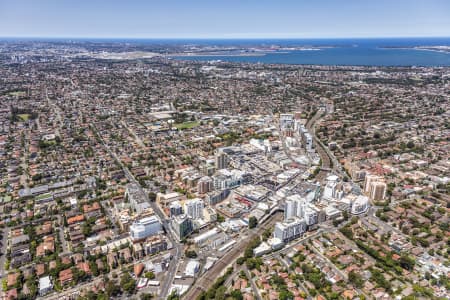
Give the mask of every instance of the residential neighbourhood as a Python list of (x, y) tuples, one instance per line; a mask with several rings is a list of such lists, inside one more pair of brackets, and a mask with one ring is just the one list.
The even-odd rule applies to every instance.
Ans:
[[(398, 67), (283, 65), (173, 59), (175, 55), (210, 50), (184, 45), (159, 47), (155, 46), (60, 41), (36, 43), (0, 42), (0, 199), (1, 220), (0, 269), (3, 299), (432, 299), (450, 298), (449, 221), (450, 195), (450, 69), (446, 67)], [(134, 57), (139, 50), (154, 53), (153, 57)]]

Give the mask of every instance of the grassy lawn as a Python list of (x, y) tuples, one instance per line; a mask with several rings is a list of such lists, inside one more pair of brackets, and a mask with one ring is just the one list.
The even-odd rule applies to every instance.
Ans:
[(196, 127), (200, 124), (199, 123), (198, 121), (193, 121), (189, 122), (186, 122), (172, 125), (176, 128), (180, 130), (189, 129)]
[(46, 194), (42, 194), (35, 197), (36, 200), (38, 201), (52, 196), (51, 195), (50, 193), (44, 193)]
[(12, 91), (14, 92), (10, 92), (9, 95), (12, 96), (25, 96), (26, 94), (26, 92), (22, 91)]
[(28, 121), (28, 120), (30, 116), (30, 114), (18, 114), (18, 117), (23, 121)]

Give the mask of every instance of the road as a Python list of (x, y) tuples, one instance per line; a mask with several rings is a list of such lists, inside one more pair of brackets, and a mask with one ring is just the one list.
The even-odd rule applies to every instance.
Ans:
[(62, 255), (70, 253), (69, 249), (68, 248), (68, 244), (65, 238), (64, 227), (63, 221), (61, 215), (57, 215), (58, 223), (58, 231), (59, 239), (61, 243), (63, 251), (61, 254)]
[[(91, 279), (91, 281), (79, 284), (72, 288), (67, 289), (60, 292), (53, 293), (42, 298), (48, 300), (68, 299), (72, 299), (71, 296), (74, 295), (78, 295), (82, 291), (87, 291), (95, 285), (100, 284), (103, 280), (104, 276), (98, 276), (100, 277), (95, 277)], [(124, 265), (122, 265), (120, 269), (116, 269), (105, 275), (111, 280), (113, 279), (112, 274), (115, 273), (117, 274), (117, 278), (120, 278), (123, 273), (130, 267), (138, 263), (141, 263), (145, 265), (150, 262), (153, 262), (161, 258), (158, 256), (149, 257)], [(125, 293), (122, 297), (116, 297), (118, 298), (129, 299)], [(145, 290), (139, 290), (137, 294), (141, 293)]]
[[(307, 129), (313, 137), (315, 143), (316, 149), (320, 156), (322, 160), (322, 168), (325, 169), (331, 168), (333, 172), (340, 175), (343, 177), (347, 174), (343, 170), (342, 166), (331, 151), (317, 138), (315, 126), (318, 120), (320, 119), (323, 112), (322, 110), (318, 110), (314, 116), (307, 122), (306, 127)], [(325, 178), (330, 173), (322, 170), (317, 177), (321, 180)]]
[[(273, 252), (267, 255), (263, 256), (264, 260), (275, 258), (283, 263), (283, 265), (287, 268), (288, 272), (292, 272), (289, 268), (289, 264), (282, 258), (281, 259), (281, 254), (282, 254), (286, 255), (291, 249), (301, 244), (310, 239), (318, 236), (322, 234), (323, 233), (327, 233), (333, 230), (335, 230), (335, 228), (329, 229), (324, 229), (320, 228), (319, 230), (309, 235), (305, 235), (305, 236), (292, 242), (283, 248), (278, 251)], [(312, 299), (307, 288), (300, 282), (300, 286), (302, 289), (306, 294), (308, 296), (307, 299)]]
[(21, 176), (20, 177), (20, 183), (25, 187), (23, 188), (28, 188), (28, 161), (29, 153), (28, 153), (30, 137), (30, 130), (27, 130), (24, 136), (23, 137), (23, 145), (22, 150), (23, 152), (21, 156), (21, 161), (20, 165), (23, 171)]
[[(368, 211), (367, 217), (370, 221), (374, 222), (386, 232), (393, 231), (399, 235), (401, 236), (405, 236), (402, 231), (379, 219), (376, 215), (377, 210), (381, 208), (371, 206)], [(406, 239), (408, 238), (406, 237), (405, 237)]]
[(58, 121), (59, 125), (56, 130), (55, 134), (58, 136), (60, 136), (60, 132), (59, 131), (64, 125), (63, 119), (61, 115), (61, 110), (57, 104), (56, 101), (50, 99), (48, 95), (48, 89), (46, 86), (45, 91), (46, 99), (49, 105), (49, 106), (53, 107), (55, 115), (56, 115), (56, 120)]
[(312, 247), (310, 247), (316, 255), (317, 255), (325, 262), (337, 273), (343, 278), (346, 280), (348, 279), (348, 278), (347, 274), (346, 274), (340, 270), (325, 256), (313, 245), (310, 246)]
[(321, 168), (322, 168), (319, 173), (316, 177), (319, 181), (321, 181), (327, 177), (329, 172), (322, 170), (323, 169), (329, 169), (333, 167), (330, 157), (326, 151), (326, 148), (317, 137), (315, 131), (315, 125), (317, 121), (320, 117), (323, 111), (319, 110), (318, 110), (314, 116), (307, 122), (306, 126), (305, 126), (308, 131), (313, 137), (315, 148), (321, 158), (322, 164)]
[(256, 285), (247, 267), (244, 267), (244, 271), (249, 280), (253, 291), (255, 295), (257, 300), (262, 300), (263, 298), (258, 287)]
[[(311, 245), (311, 248), (315, 254), (321, 257), (323, 261), (324, 261), (336, 272), (343, 278), (347, 281), (348, 281), (348, 275), (344, 272), (337, 268), (335, 264), (333, 263), (324, 255), (317, 249), (316, 249), (314, 245)], [(368, 299), (370, 298), (365, 292), (360, 289), (356, 288), (356, 289), (358, 293), (363, 295)], [(357, 245), (351, 245), (352, 248)]]
[[(288, 271), (289, 273), (293, 272), (289, 269), (290, 265), (286, 262), (287, 261), (278, 254), (280, 253), (278, 253), (273, 257), (275, 258), (279, 261), (281, 261), (281, 262)], [(309, 291), (303, 284), (299, 279), (298, 283), (299, 281), (300, 288), (304, 291), (307, 296), (307, 299), (312, 299), (312, 297), (310, 295)]]
[(95, 286), (100, 284), (103, 280), (103, 277), (98, 277), (93, 279), (89, 282), (82, 285), (78, 285), (62, 292), (58, 292), (54, 294), (47, 296), (44, 297), (44, 299), (49, 300), (61, 300), (72, 299), (76, 299), (78, 294), (80, 294), (82, 290), (88, 290)]
[(122, 120), (121, 123), (134, 138), (136, 142), (137, 142), (140, 147), (144, 148), (146, 147), (144, 143), (140, 137), (130, 128), (129, 127), (126, 123), (126, 122)]
[(7, 271), (5, 270), (6, 254), (7, 244), (9, 232), (10, 231), (9, 227), (6, 227), (1, 230), (2, 236), (0, 248), (1, 249), (0, 254), (0, 277), (2, 277), (7, 274)]
[(183, 251), (183, 245), (179, 243), (177, 238), (170, 229), (168, 223), (164, 214), (154, 202), (150, 201), (148, 195), (130, 171), (122, 162), (114, 151), (112, 151), (108, 144), (106, 144), (96, 128), (94, 124), (92, 127), (93, 131), (98, 135), (103, 146), (108, 153), (112, 156), (122, 169), (125, 175), (130, 182), (136, 185), (142, 194), (145, 199), (150, 205), (161, 221), (162, 225), (165, 230), (170, 241), (175, 249), (175, 253), (167, 271), (167, 278), (162, 284), (161, 288), (161, 292), (158, 296), (159, 299), (164, 299), (167, 297), (168, 293), (173, 281), (178, 263)]

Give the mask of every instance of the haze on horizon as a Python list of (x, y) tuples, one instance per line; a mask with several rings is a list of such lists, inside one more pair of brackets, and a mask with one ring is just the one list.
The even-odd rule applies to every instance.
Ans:
[(352, 0), (344, 1), (322, 0), (315, 1), (293, 0), (278, 1), (262, 0), (241, 1), (237, 0), (221, 1), (200, 0), (190, 1), (173, 0), (157, 1), (138, 0), (134, 1), (104, 0), (76, 1), (54, 0), (0, 0), (0, 37), (51, 37), (86, 38), (278, 38), (334, 38), (359, 37), (363, 38), (386, 37), (450, 37), (450, 1), (440, 0), (386, 0), (370, 1)]

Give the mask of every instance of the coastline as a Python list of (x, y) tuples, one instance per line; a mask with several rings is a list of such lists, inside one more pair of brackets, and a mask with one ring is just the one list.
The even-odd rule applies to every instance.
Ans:
[(386, 46), (382, 47), (378, 47), (379, 49), (392, 50), (410, 50), (427, 51), (439, 53), (450, 54), (450, 46), (421, 46), (403, 47), (389, 46)]

